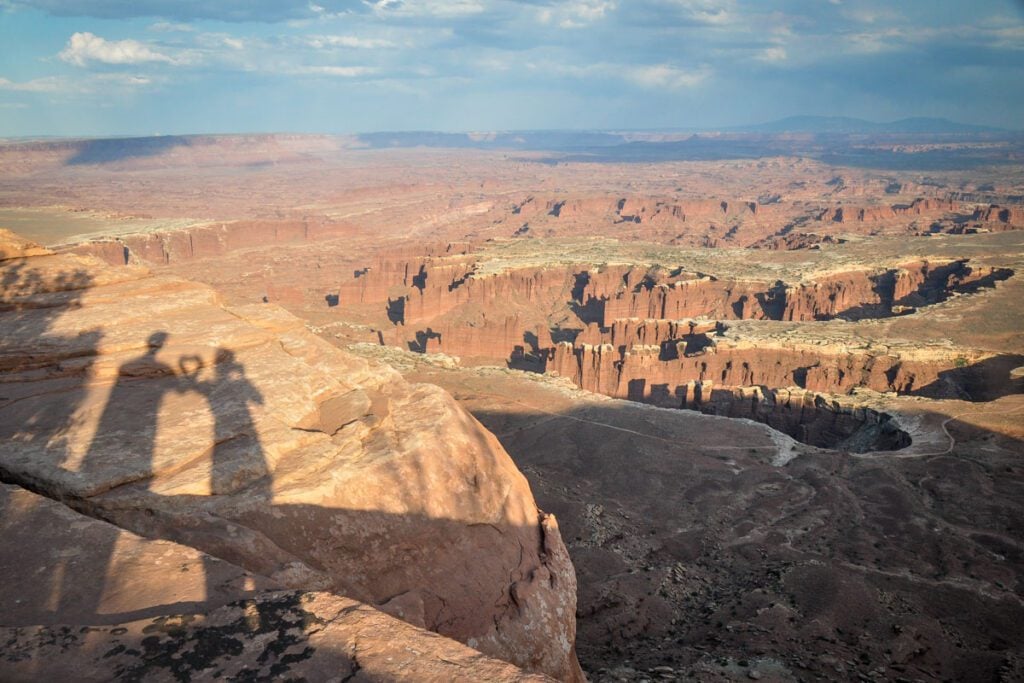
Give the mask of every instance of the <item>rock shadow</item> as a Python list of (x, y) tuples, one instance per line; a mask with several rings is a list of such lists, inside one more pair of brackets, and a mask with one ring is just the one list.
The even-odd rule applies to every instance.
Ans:
[[(32, 259), (14, 259), (0, 262), (0, 369), (6, 376), (0, 387), (0, 481), (6, 482), (19, 475), (25, 463), (19, 462), (21, 452), (35, 447), (36, 433), (46, 436), (46, 447), (60, 454), (55, 458), (59, 466), (69, 458), (66, 434), (76, 421), (76, 413), (87, 396), (99, 345), (103, 337), (102, 329), (72, 329), (61, 326), (61, 318), (81, 307), (83, 298), (93, 283), (94, 277), (85, 270), (53, 271), (43, 265), (33, 265)], [(30, 399), (39, 391), (61, 392), (60, 403), (41, 404)]]
[(939, 372), (938, 379), (919, 388), (908, 391), (908, 395), (939, 399), (957, 399), (975, 402), (987, 402), (1006, 396), (1024, 393), (1024, 379), (1011, 377), (1011, 371), (1024, 365), (1024, 355), (1010, 354), (1000, 354), (969, 365), (964, 358), (957, 362), (959, 366)]
[(152, 137), (103, 139), (89, 140), (71, 143), (76, 151), (64, 164), (68, 166), (104, 164), (132, 159), (158, 156), (174, 148), (191, 146), (194, 142), (187, 136), (177, 136), (170, 135)]
[(442, 336), (440, 332), (436, 332), (430, 327), (425, 330), (418, 330), (415, 334), (415, 338), (407, 343), (408, 349), (413, 352), (418, 353), (428, 353), (432, 342), (436, 340), (436, 344), (440, 344)]
[(405, 314), (407, 301), (407, 297), (401, 296), (394, 299), (388, 298), (386, 308), (388, 320), (396, 326), (405, 324)]

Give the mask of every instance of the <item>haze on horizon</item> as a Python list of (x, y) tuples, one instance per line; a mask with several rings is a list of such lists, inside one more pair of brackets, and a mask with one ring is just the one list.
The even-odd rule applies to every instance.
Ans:
[(444, 130), (708, 128), (752, 124), (794, 115), (852, 116), (877, 121), (923, 116), (1020, 130), (1024, 103), (1024, 3), (1007, 0), (908, 0), (899, 4), (877, 0), (568, 0), (360, 0), (135, 0), (0, 0), (0, 136), (59, 135), (133, 135), (263, 131), (340, 133), (388, 130)]

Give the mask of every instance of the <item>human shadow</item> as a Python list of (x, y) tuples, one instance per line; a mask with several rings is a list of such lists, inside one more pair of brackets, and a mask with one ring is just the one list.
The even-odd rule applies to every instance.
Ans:
[[(229, 349), (217, 348), (211, 363), (209, 352), (174, 354), (173, 336), (161, 331), (150, 336), (146, 350), (122, 363), (100, 420), (102, 430), (117, 429), (116, 415), (133, 410), (127, 423), (162, 423), (174, 407), (182, 443), (173, 450), (175, 461), (153, 460), (169, 435), (162, 432), (159, 445), (146, 430), (105, 441), (94, 439), (82, 467), (104, 483), (93, 488), (95, 501), (79, 500), (76, 508), (99, 520), (75, 538), (56, 532), (46, 538), (76, 553), (76, 562), (64, 573), (75, 581), (55, 582), (60, 599), (58, 607), (38, 620), (39, 611), (24, 610), (21, 625), (51, 625), (42, 635), (62, 634), (63, 625), (72, 625), (70, 638), (83, 631), (110, 633), (146, 621), (143, 635), (127, 646), (142, 652), (148, 672), (198, 671), (225, 653), (246, 651), (244, 661), (273, 674), (286, 674), (306, 639), (281, 620), (279, 603), (240, 589), (227, 564), (288, 587), (331, 592), (352, 597), (423, 628), (464, 641), (468, 634), (485, 633), (497, 624), (514, 632), (521, 614), (540, 607), (528, 597), (535, 586), (546, 591), (547, 579), (534, 580), (531, 567), (553, 551), (543, 529), (528, 517), (517, 524), (478, 514), (477, 505), (506, 498), (503, 482), (475, 478), (453, 483), (465, 492), (451, 519), (416, 512), (363, 509), (358, 490), (342, 505), (292, 503), (272, 501), (272, 478), (257, 430), (263, 397), (240, 358)], [(134, 569), (124, 550), (140, 543), (121, 530), (148, 538), (176, 542), (200, 551), (205, 593), (194, 591), (195, 575), (181, 581), (190, 591), (161, 587), (185, 566), (181, 551), (163, 550), (164, 556), (174, 558), (170, 568)], [(432, 486), (430, 472), (416, 457), (387, 459), (362, 486), (399, 500), (417, 501)], [(293, 429), (333, 434), (370, 408), (358, 403), (349, 407), (345, 394), (320, 405), (315, 421)], [(230, 622), (231, 630), (200, 628), (194, 638), (179, 639), (180, 623), (198, 622), (230, 602), (245, 612), (245, 620)], [(494, 449), (490, 436), (464, 415), (461, 422), (471, 430), (460, 448)], [(208, 409), (213, 417), (193, 438), (181, 429), (193, 412)], [(129, 471), (105, 469), (108, 446), (132, 461)], [(144, 381), (156, 396), (132, 409), (133, 389)], [(492, 645), (491, 653), (525, 666), (527, 655)], [(125, 586), (141, 585), (156, 604), (125, 597)], [(466, 568), (468, 549), (488, 548)], [(466, 590), (466, 571), (485, 592)], [(161, 401), (186, 401), (195, 395), (187, 411)], [(214, 442), (207, 453), (193, 447), (209, 438)], [(444, 457), (429, 460), (447, 472)], [(27, 523), (43, 519), (39, 514), (21, 517)], [(76, 543), (87, 543), (88, 549), (75, 551)], [(200, 485), (209, 476), (209, 492)], [(6, 663), (0, 655), (0, 679)]]
[(264, 404), (263, 396), (246, 376), (244, 367), (231, 349), (218, 348), (210, 379), (198, 378), (206, 364), (197, 356), (182, 356), (179, 360), (183, 390), (196, 392), (205, 398), (214, 420), (210, 491), (213, 496), (230, 494), (244, 489), (264, 500), (269, 500), (272, 494), (266, 460), (257, 433), (250, 406)]
[[(249, 406), (262, 404), (263, 396), (246, 377), (244, 366), (229, 349), (217, 348), (211, 368), (196, 355), (181, 355), (175, 365), (163, 358), (172, 335), (158, 330), (147, 337), (144, 351), (120, 363), (112, 380), (79, 377), (40, 381), (57, 386), (31, 390), (45, 361), (40, 358), (29, 370), (25, 396), (0, 396), (0, 432), (11, 438), (0, 444), (0, 474), (4, 483), (15, 485), (0, 494), (0, 512), (5, 540), (32, 538), (35, 557), (52, 547), (54, 556), (39, 561), (39, 570), (25, 578), (25, 593), (42, 597), (30, 604), (0, 600), (1, 623), (114, 623), (166, 613), (169, 606), (154, 605), (126, 612), (118, 611), (119, 571), (126, 560), (117, 550), (125, 528), (144, 536), (177, 540), (153, 514), (162, 499), (188, 498), (155, 494), (150, 486), (159, 469), (173, 472), (182, 462), (154, 462), (164, 400), (173, 395), (180, 400), (192, 392), (202, 397), (213, 419), (209, 457), (209, 488), (212, 496), (226, 496), (241, 490), (270, 507), (270, 478)], [(201, 563), (206, 592), (194, 600), (175, 604), (184, 611), (215, 607), (238, 595), (237, 577), (222, 560), (205, 554)], [(89, 445), (76, 466), (70, 431), (89, 421), (88, 393), (103, 394), (102, 385), (112, 383), (100, 413)], [(61, 502), (54, 512), (38, 503), (9, 504), (19, 487)], [(145, 509), (135, 518), (103, 499), (121, 493), (144, 503)], [(19, 462), (18, 449), (36, 442), (42, 446), (36, 465), (20, 470), (6, 465)], [(100, 521), (82, 528), (73, 541), (68, 536), (66, 514), (73, 528), (77, 512)], [(24, 560), (7, 548), (0, 555), (0, 568), (12, 571)], [(0, 353), (15, 354), (14, 338), (0, 338)], [(20, 294), (35, 292), (37, 305), (41, 287), (18, 281)], [(43, 322), (19, 320), (20, 326), (41, 329)], [(84, 402), (87, 411), (80, 417), (74, 411)], [(58, 342), (69, 345), (79, 337), (61, 338)], [(75, 553), (62, 546), (84, 544)], [(17, 393), (7, 381), (3, 394)], [(49, 312), (51, 319), (67, 308), (61, 307)], [(4, 380), (13, 379), (10, 368)]]
[[(117, 433), (126, 413), (131, 414), (133, 467), (138, 482), (157, 476), (157, 464), (153, 461), (162, 400), (170, 394), (199, 394), (213, 421), (208, 453), (209, 495), (215, 497), (233, 495), (244, 491), (247, 499), (262, 505), (269, 505), (272, 497), (272, 487), (266, 460), (251, 410), (252, 405), (263, 405), (263, 396), (246, 376), (245, 368), (232, 350), (221, 347), (216, 348), (211, 367), (197, 354), (180, 355), (175, 366), (156, 360), (156, 353), (168, 339), (168, 333), (162, 331), (151, 334), (146, 354), (122, 364), (118, 383), (110, 395), (104, 414), (113, 416), (110, 421), (101, 420), (94, 443)], [(208, 596), (218, 594), (216, 559), (209, 558), (204, 562)], [(136, 374), (137, 369), (142, 369), (148, 379), (144, 386), (122, 379)], [(114, 450), (102, 445), (94, 451), (99, 459)], [(160, 468), (174, 470), (179, 463), (160, 464)], [(203, 549), (218, 556), (218, 546), (212, 545)]]
[[(57, 329), (63, 316), (80, 308), (82, 297), (92, 285), (93, 276), (83, 270), (55, 270), (35, 266), (32, 259), (0, 260), (0, 372), (7, 374), (0, 390), (0, 480), (12, 477), (13, 455), (34, 434), (46, 434), (50, 448), (65, 449), (64, 436), (84, 395), (102, 335), (101, 329)], [(60, 392), (60, 401), (28, 401), (41, 387), (48, 392)]]
[[(98, 500), (113, 495), (134, 496), (148, 492), (158, 472), (170, 473), (201, 453), (185, 450), (171, 459), (155, 463), (162, 412), (208, 410), (213, 422), (207, 454), (210, 496), (225, 496), (245, 490), (247, 498), (269, 504), (272, 492), (267, 466), (250, 407), (263, 404), (263, 396), (247, 378), (244, 367), (232, 350), (217, 347), (210, 366), (196, 354), (181, 355), (175, 365), (166, 358), (171, 334), (161, 330), (149, 334), (143, 352), (119, 363), (88, 446), (78, 465), (69, 467), (69, 453), (47, 454), (55, 469), (50, 476), (30, 469), (12, 473), (3, 479), (65, 502), (78, 511), (148, 535), (160, 536), (159, 523), (144, 515), (139, 519), (123, 521), (117, 509)], [(106, 557), (108, 570), (87, 580), (69, 580), (74, 573), (75, 559), (61, 560), (63, 568), (54, 573), (54, 612), (101, 615), (115, 556), (118, 534), (105, 534), (90, 540), (90, 557)], [(68, 392), (55, 393), (52, 399), (34, 397), (18, 402), (4, 424), (26, 423), (29, 440), (51, 442), (68, 431), (76, 405), (87, 396), (85, 385)], [(222, 575), (213, 559), (214, 565), (206, 567), (207, 595), (218, 595)], [(92, 403), (110, 380), (92, 381)], [(187, 394), (202, 396), (202, 403), (188, 403)], [(164, 401), (175, 396), (177, 402), (168, 408)], [(89, 422), (88, 411), (77, 421)], [(202, 437), (194, 442), (202, 449)]]
[[(81, 512), (102, 517), (88, 500), (91, 496), (139, 481), (147, 481), (152, 475), (160, 408), (166, 394), (182, 391), (182, 385), (173, 367), (157, 357), (170, 336), (162, 330), (149, 335), (143, 353), (122, 363), (119, 367), (92, 439), (67, 493), (76, 500), (74, 504)], [(105, 581), (87, 581), (71, 584), (63, 589), (57, 611), (77, 610), (95, 614), (99, 613), (105, 587)], [(117, 535), (95, 538), (91, 552), (104, 555), (110, 561), (114, 552)]]
[[(94, 276), (85, 270), (56, 267), (50, 256), (0, 260), (0, 455), (0, 481), (50, 495), (58, 495), (59, 485), (36, 476), (35, 463), (47, 457), (55, 469), (64, 466), (71, 455), (70, 433), (79, 420), (78, 413), (88, 398), (99, 344), (104, 335), (101, 328), (83, 329), (67, 319), (83, 306), (83, 298), (94, 283)], [(7, 495), (0, 498), (0, 520), (22, 528), (26, 525), (19, 511), (11, 507)], [(67, 575), (68, 556), (57, 557), (50, 575), (56, 583)], [(17, 568), (19, 547), (17, 543), (11, 549), (13, 566)], [(0, 614), (10, 611), (10, 605), (3, 601)]]

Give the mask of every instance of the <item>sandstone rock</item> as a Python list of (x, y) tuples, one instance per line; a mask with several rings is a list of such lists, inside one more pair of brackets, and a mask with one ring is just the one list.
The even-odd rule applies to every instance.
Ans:
[(184, 543), (295, 590), (327, 590), (375, 605), (391, 604), (419, 624), (519, 666), (569, 680), (580, 675), (573, 653), (576, 580), (554, 523), (538, 511), (526, 482), (496, 440), (443, 391), (428, 385), (409, 385), (388, 368), (346, 355), (306, 331), (300, 322), (271, 304), (226, 308), (210, 288), (129, 268), (104, 268), (87, 258), (65, 255), (4, 262), (4, 300), (12, 303), (1, 312), (0, 367), (4, 390), (0, 405), (0, 471), (3, 477), (147, 537)]
[(51, 253), (48, 249), (23, 238), (8, 230), (0, 228), (0, 261), (18, 258), (24, 258), (34, 256), (39, 256)]
[(0, 573), (8, 584), (0, 597), (0, 678), (6, 681), (64, 680), (199, 680), (254, 678), (326, 680), (541, 681), (548, 677), (527, 674), (504, 662), (496, 661), (456, 642), (402, 622), (354, 600), (326, 593), (280, 590), (280, 584), (185, 546), (166, 541), (146, 539), (14, 486), (0, 485)]

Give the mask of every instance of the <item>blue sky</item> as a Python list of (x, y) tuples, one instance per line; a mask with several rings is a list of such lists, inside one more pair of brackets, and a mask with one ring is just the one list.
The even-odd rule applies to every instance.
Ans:
[(0, 0), (0, 136), (284, 131), (341, 133), (383, 130), (444, 130), (705, 128), (756, 123), (792, 115), (844, 115), (878, 120), (927, 115), (1018, 129), (1024, 127), (1024, 8), (1022, 0), (527, 0), (225, 0)]

